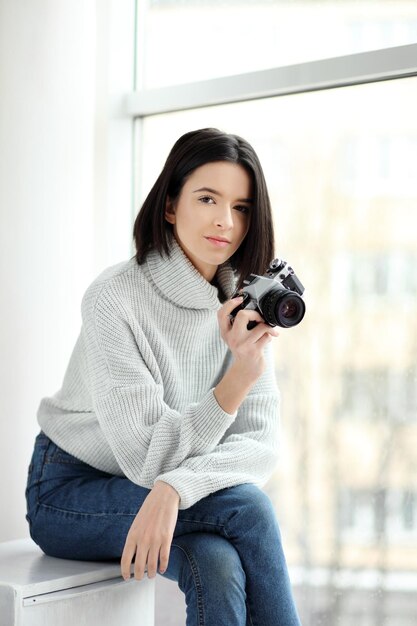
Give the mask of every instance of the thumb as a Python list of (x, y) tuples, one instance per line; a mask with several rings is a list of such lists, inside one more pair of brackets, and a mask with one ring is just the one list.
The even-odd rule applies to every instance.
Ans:
[(241, 304), (243, 300), (243, 296), (239, 296), (227, 301), (223, 305), (218, 311), (218, 320), (221, 331), (224, 333), (230, 330), (230, 323), (229, 316), (233, 310)]
[(242, 303), (243, 299), (243, 296), (239, 296), (227, 301), (226, 301), (218, 311), (218, 315), (225, 318), (238, 306)]

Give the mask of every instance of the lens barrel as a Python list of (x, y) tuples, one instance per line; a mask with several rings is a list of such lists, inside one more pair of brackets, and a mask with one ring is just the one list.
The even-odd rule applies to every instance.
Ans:
[(294, 326), (300, 323), (304, 316), (305, 312), (305, 304), (302, 298), (295, 292), (276, 286), (271, 290), (262, 298), (261, 305), (266, 322), (272, 324), (285, 328)]

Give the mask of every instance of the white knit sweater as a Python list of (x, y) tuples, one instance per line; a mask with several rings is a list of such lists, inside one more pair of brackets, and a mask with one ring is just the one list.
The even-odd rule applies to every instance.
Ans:
[(220, 289), (206, 281), (185, 255), (175, 238), (171, 237), (170, 258), (151, 250), (142, 266), (133, 258), (106, 269), (89, 286), (82, 299), (82, 326), (68, 365), (61, 389), (52, 396), (42, 399), (37, 414), (39, 426), (58, 446), (99, 470), (127, 478), (139, 485), (151, 489), (157, 480), (166, 481), (180, 493), (179, 509), (186, 509), (202, 498), (220, 489), (244, 483), (254, 483), (261, 487), (270, 478), (277, 461), (279, 421), (279, 394), (275, 379), (271, 343), (264, 348), (268, 366), (235, 414), (226, 413), (217, 402), (213, 390), (230, 366), (232, 355), (221, 337), (216, 312), (222, 305), (220, 300), (231, 298), (235, 285), (235, 275), (228, 261), (219, 267), (216, 276)]

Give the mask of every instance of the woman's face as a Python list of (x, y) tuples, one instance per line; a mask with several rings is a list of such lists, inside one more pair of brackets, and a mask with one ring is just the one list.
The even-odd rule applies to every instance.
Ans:
[[(174, 236), (185, 254), (207, 281), (212, 281), (218, 266), (230, 258), (237, 250), (247, 234), (249, 228), (252, 199), (251, 179), (246, 170), (240, 165), (224, 161), (204, 164), (193, 171), (184, 184), (178, 198), (175, 203), (167, 199), (165, 219), (173, 225)], [(217, 243), (212, 238), (226, 239), (228, 243)]]

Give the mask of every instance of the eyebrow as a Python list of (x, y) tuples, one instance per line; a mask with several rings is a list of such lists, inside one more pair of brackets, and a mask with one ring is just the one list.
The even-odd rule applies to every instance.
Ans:
[[(211, 188), (207, 187), (203, 187), (193, 191), (193, 193), (203, 192), (203, 191), (207, 192), (212, 193), (219, 196), (219, 197), (223, 197), (221, 193)], [(253, 199), (249, 198), (243, 198), (241, 199), (237, 199), (238, 202), (251, 203), (253, 203)]]

